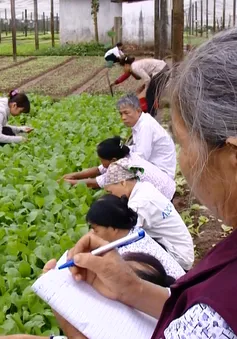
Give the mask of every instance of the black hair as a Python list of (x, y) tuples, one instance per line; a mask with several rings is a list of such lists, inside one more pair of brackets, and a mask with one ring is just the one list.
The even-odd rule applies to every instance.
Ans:
[(12, 90), (9, 94), (8, 104), (9, 103), (16, 103), (17, 107), (22, 108), (23, 108), (23, 113), (29, 113), (30, 111), (30, 102), (28, 98), (25, 93), (19, 92), (17, 91), (19, 90)]
[(119, 229), (130, 230), (136, 225), (138, 217), (137, 213), (128, 207), (128, 199), (125, 195), (120, 198), (111, 194), (106, 194), (93, 203), (90, 208), (88, 212), (86, 217), (86, 221), (91, 224), (95, 224), (106, 227), (111, 227)]
[(126, 56), (120, 60), (120, 65), (123, 66), (127, 64), (130, 65), (135, 61), (135, 57), (127, 56)]
[(118, 47), (122, 47), (123, 45), (123, 43), (121, 42), (119, 42), (115, 45)]
[(120, 136), (116, 136), (112, 138), (109, 138), (101, 142), (97, 147), (97, 153), (100, 158), (107, 160), (111, 160), (114, 158), (118, 160), (128, 155), (130, 151), (129, 147), (123, 144)]
[(163, 266), (158, 259), (148, 254), (144, 253), (136, 253), (128, 252), (123, 255), (123, 259), (126, 261), (132, 261), (147, 265), (148, 267), (143, 270), (141, 269), (136, 269), (134, 270), (137, 275), (142, 279), (163, 287), (169, 287), (175, 282), (175, 278), (172, 277), (166, 274), (166, 272)]

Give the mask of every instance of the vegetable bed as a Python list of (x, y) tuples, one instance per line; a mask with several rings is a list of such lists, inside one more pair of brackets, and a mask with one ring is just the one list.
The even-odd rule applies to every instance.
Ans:
[[(9, 67), (15, 64), (15, 62), (14, 62), (12, 57), (3, 57), (1, 58), (0, 59), (0, 71), (4, 68)], [(28, 59), (30, 58), (22, 57), (17, 57), (17, 62), (20, 62), (24, 60)]]
[(99, 57), (80, 57), (73, 60), (69, 63), (46, 75), (40, 79), (35, 81), (33, 85), (28, 86), (24, 86), (24, 90), (29, 91), (36, 93), (50, 95), (55, 97), (68, 95), (81, 86), (97, 73), (104, 64), (103, 58)]
[(0, 314), (0, 334), (27, 333), (42, 335), (59, 334), (58, 327), (50, 309), (31, 291), (30, 287), (35, 279), (41, 274), (44, 264), (51, 258), (58, 258), (80, 238), (87, 230), (85, 215), (90, 204), (102, 192), (89, 189), (82, 185), (71, 187), (64, 182), (57, 183), (57, 179), (65, 173), (97, 165), (96, 145), (105, 138), (121, 134), (125, 136), (126, 132), (120, 121), (119, 115), (115, 110), (115, 100), (107, 96), (92, 97), (87, 95), (71, 96), (59, 102), (54, 103), (49, 97), (32, 96), (32, 110), (31, 114), (12, 119), (9, 123), (22, 123), (34, 127), (35, 131), (29, 135), (29, 142), (17, 145), (7, 145), (1, 148), (0, 159), (0, 280), (1, 305)]
[(18, 87), (43, 73), (48, 71), (63, 62), (69, 58), (67, 57), (39, 57), (35, 60), (33, 60), (18, 66), (0, 72), (0, 91), (5, 92), (3, 91), (8, 91), (13, 88)]

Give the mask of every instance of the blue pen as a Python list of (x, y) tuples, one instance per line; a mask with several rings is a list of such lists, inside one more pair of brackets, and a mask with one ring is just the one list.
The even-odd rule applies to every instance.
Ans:
[[(137, 241), (145, 237), (145, 232), (143, 229), (139, 229), (139, 231), (132, 233), (132, 234), (117, 240), (101, 247), (92, 251), (91, 254), (96, 255), (101, 255), (106, 253), (116, 248), (119, 248), (128, 245)], [(57, 268), (60, 269), (58, 270), (75, 266), (74, 262), (73, 260), (69, 260), (69, 261)]]

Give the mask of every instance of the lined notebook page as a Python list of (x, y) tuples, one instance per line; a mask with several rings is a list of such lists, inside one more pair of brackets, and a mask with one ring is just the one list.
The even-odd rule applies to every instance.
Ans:
[[(104, 297), (94, 290), (91, 286), (84, 282), (76, 282), (72, 277), (68, 269), (59, 270), (56, 268), (41, 276), (32, 286), (33, 291), (49, 305), (53, 309), (63, 317), (83, 334), (90, 339), (119, 339), (123, 338), (130, 339), (147, 339), (151, 338), (157, 322), (157, 320), (133, 309), (116, 301), (111, 300)], [(64, 254), (58, 265), (65, 262), (66, 254)]]

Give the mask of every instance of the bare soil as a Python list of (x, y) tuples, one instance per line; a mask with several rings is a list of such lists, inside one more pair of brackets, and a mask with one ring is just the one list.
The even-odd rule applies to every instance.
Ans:
[[(214, 217), (209, 210), (199, 209), (201, 210), (193, 211), (191, 213), (194, 218), (193, 219), (194, 224), (197, 225), (200, 216), (205, 216), (210, 220), (206, 223), (200, 227), (199, 234), (193, 237), (195, 247), (196, 257), (196, 263), (205, 256), (210, 249), (223, 239), (226, 235), (221, 227), (223, 223), (219, 220)], [(176, 195), (174, 199), (173, 203), (179, 213), (190, 210), (191, 204), (198, 203), (195, 198), (190, 195), (190, 191), (186, 188), (184, 196)]]

